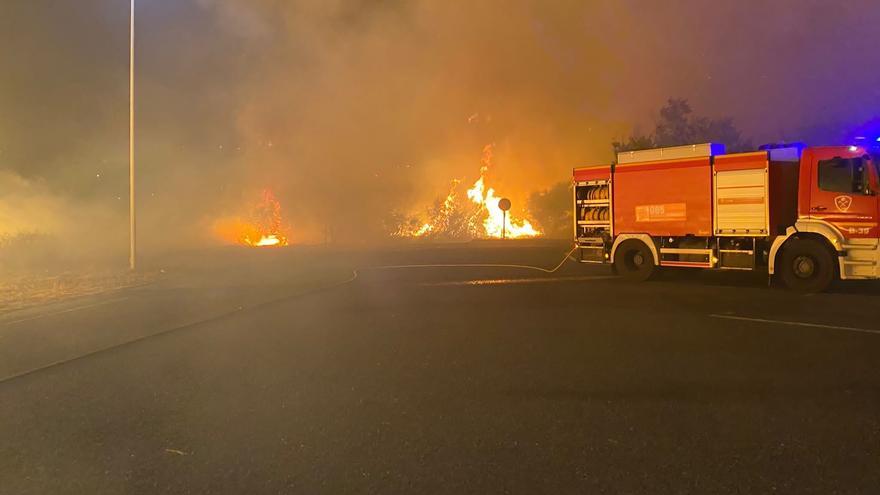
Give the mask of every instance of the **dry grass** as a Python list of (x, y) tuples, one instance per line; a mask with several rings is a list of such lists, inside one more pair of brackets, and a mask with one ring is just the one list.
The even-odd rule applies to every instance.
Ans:
[(91, 258), (71, 248), (70, 243), (51, 235), (37, 233), (20, 232), (15, 234), (0, 234), (0, 313), (76, 297), (96, 294), (150, 283), (156, 279), (156, 273), (136, 273), (108, 268), (108, 266), (120, 266), (119, 260), (111, 258), (102, 253), (94, 253)]
[(138, 286), (153, 282), (157, 277), (157, 273), (137, 273), (126, 272), (100, 275), (92, 274), (87, 275), (70, 273), (50, 276), (29, 276), (8, 280), (0, 280), (0, 312), (6, 312), (40, 304)]

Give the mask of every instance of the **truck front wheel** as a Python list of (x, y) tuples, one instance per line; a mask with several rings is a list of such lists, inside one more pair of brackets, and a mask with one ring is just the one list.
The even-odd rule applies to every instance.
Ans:
[(631, 239), (623, 242), (617, 247), (614, 257), (614, 267), (618, 275), (628, 280), (635, 281), (644, 281), (649, 279), (654, 273), (656, 269), (652, 252), (642, 241)]
[(780, 277), (787, 288), (800, 292), (809, 293), (816, 293), (824, 291), (832, 283), (835, 273), (834, 257), (828, 248), (818, 241), (813, 239), (792, 239), (784, 247), (779, 268)]

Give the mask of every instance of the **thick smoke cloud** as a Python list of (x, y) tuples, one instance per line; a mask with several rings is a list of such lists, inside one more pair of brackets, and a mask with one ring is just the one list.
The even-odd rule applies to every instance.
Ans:
[[(497, 145), (493, 185), (521, 206), (529, 192), (566, 180), (573, 165), (610, 160), (609, 142), (636, 127), (648, 128), (655, 110), (670, 96), (688, 97), (696, 111), (712, 116), (731, 116), (754, 142), (801, 138), (806, 129), (831, 128), (875, 118), (880, 100), (880, 72), (874, 51), (880, 10), (873, 1), (832, 2), (813, 0), (740, 1), (653, 0), (580, 1), (298, 0), (143, 0), (139, 2), (138, 95), (141, 237), (147, 250), (210, 243), (212, 220), (244, 209), (263, 187), (272, 187), (283, 202), (297, 240), (355, 242), (383, 240), (383, 222), (392, 211), (412, 211), (447, 191), (451, 178), (475, 180), (484, 144)], [(104, 211), (102, 228), (124, 234), (127, 187), (127, 4), (110, 0), (34, 1), (0, 4), (0, 167), (6, 180), (44, 183), (44, 195), (69, 205), (64, 210)], [(0, 197), (8, 211), (11, 196)]]

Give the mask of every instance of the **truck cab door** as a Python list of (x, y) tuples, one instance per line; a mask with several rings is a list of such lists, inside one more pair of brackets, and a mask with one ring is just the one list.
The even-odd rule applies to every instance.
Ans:
[(879, 238), (878, 217), (880, 213), (877, 171), (869, 156), (858, 152), (842, 152), (846, 149), (829, 149), (815, 152), (812, 161), (812, 182), (809, 215), (811, 219), (828, 222), (838, 229), (848, 238)]

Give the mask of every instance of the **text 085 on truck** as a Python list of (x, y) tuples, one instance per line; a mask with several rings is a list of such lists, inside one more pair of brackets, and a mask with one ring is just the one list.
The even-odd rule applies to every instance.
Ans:
[(761, 270), (781, 280), (788, 288), (808, 292), (822, 291), (835, 279), (880, 279), (880, 230), (877, 223), (880, 217), (878, 156), (873, 150), (859, 146), (808, 147), (798, 146), (765, 147), (759, 152), (725, 154), (723, 145), (700, 144), (685, 146), (619, 153), (616, 163), (574, 169), (574, 226), (580, 261), (587, 263), (611, 263), (619, 275), (634, 280), (646, 280), (663, 267), (678, 267), (729, 270)]

